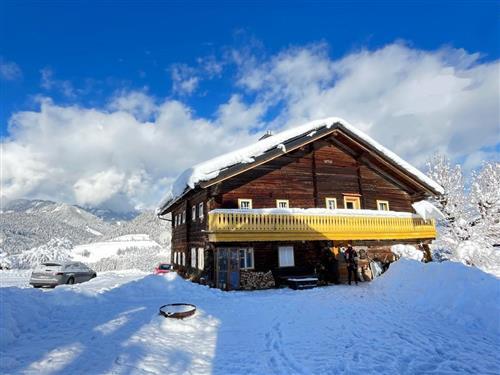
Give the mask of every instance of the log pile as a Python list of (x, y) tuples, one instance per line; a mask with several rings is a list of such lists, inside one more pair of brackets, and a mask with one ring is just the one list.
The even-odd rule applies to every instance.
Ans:
[(246, 290), (265, 289), (270, 288), (274, 288), (275, 284), (274, 278), (271, 271), (265, 272), (241, 271), (240, 276), (240, 288)]

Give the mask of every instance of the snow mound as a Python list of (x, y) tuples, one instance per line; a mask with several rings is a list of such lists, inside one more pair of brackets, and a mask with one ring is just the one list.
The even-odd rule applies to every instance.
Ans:
[(406, 259), (402, 259), (392, 264), (386, 274), (373, 282), (373, 287), (378, 288), (386, 294), (391, 295), (402, 303), (409, 304), (417, 312), (423, 312), (431, 316), (435, 314), (445, 320), (474, 329), (491, 331), (500, 336), (500, 280), (493, 276), (473, 267), (468, 267), (458, 262), (424, 263)]
[(396, 245), (391, 246), (391, 252), (400, 258), (404, 258), (411, 259), (419, 261), (423, 260), (424, 255), (422, 251), (418, 250), (413, 246), (411, 245), (398, 244)]

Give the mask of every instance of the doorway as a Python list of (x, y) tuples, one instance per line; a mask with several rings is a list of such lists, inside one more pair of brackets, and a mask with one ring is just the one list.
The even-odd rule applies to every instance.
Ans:
[(216, 272), (217, 278), (216, 282), (217, 288), (225, 290), (232, 290), (239, 289), (240, 280), (239, 253), (239, 248), (217, 248), (216, 253)]

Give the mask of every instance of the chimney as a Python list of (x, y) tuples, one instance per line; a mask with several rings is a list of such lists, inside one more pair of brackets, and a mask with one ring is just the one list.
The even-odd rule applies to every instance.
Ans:
[(273, 134), (271, 130), (267, 130), (266, 133), (259, 138), (259, 141), (267, 138), (271, 136), (273, 136)]

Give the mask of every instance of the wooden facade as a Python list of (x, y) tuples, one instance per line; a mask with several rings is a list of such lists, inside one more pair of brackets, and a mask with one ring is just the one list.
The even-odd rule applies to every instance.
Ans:
[[(390, 256), (390, 245), (398, 243), (417, 244), (427, 243), (435, 237), (434, 223), (410, 216), (400, 217), (378, 215), (381, 208), (392, 211), (412, 213), (412, 203), (435, 193), (427, 186), (370, 149), (364, 143), (341, 131), (324, 131), (312, 139), (305, 137), (291, 141), (286, 151), (273, 151), (263, 155), (248, 165), (236, 166), (225, 171), (216, 178), (199, 184), (167, 207), (161, 214), (172, 213), (172, 262), (179, 273), (196, 280), (200, 279), (225, 289), (238, 288), (239, 278), (235, 269), (245, 268), (245, 249), (252, 249), (251, 271), (266, 272), (280, 268), (278, 248), (292, 246), (294, 265), (307, 267), (313, 272), (317, 272), (326, 251), (334, 250), (349, 243), (385, 257)], [(277, 215), (262, 213), (259, 209), (276, 208), (278, 200), (291, 209), (326, 208), (346, 209), (350, 208), (363, 210), (363, 216), (349, 215), (344, 217), (335, 211), (330, 215), (311, 216), (288, 213)], [(251, 200), (251, 209), (245, 212), (235, 211), (241, 200)], [(221, 283), (218, 274), (221, 267), (227, 267), (225, 282)], [(217, 258), (222, 253), (227, 254), (226, 263), (219, 266)], [(373, 216), (368, 215), (366, 210), (373, 210)]]

